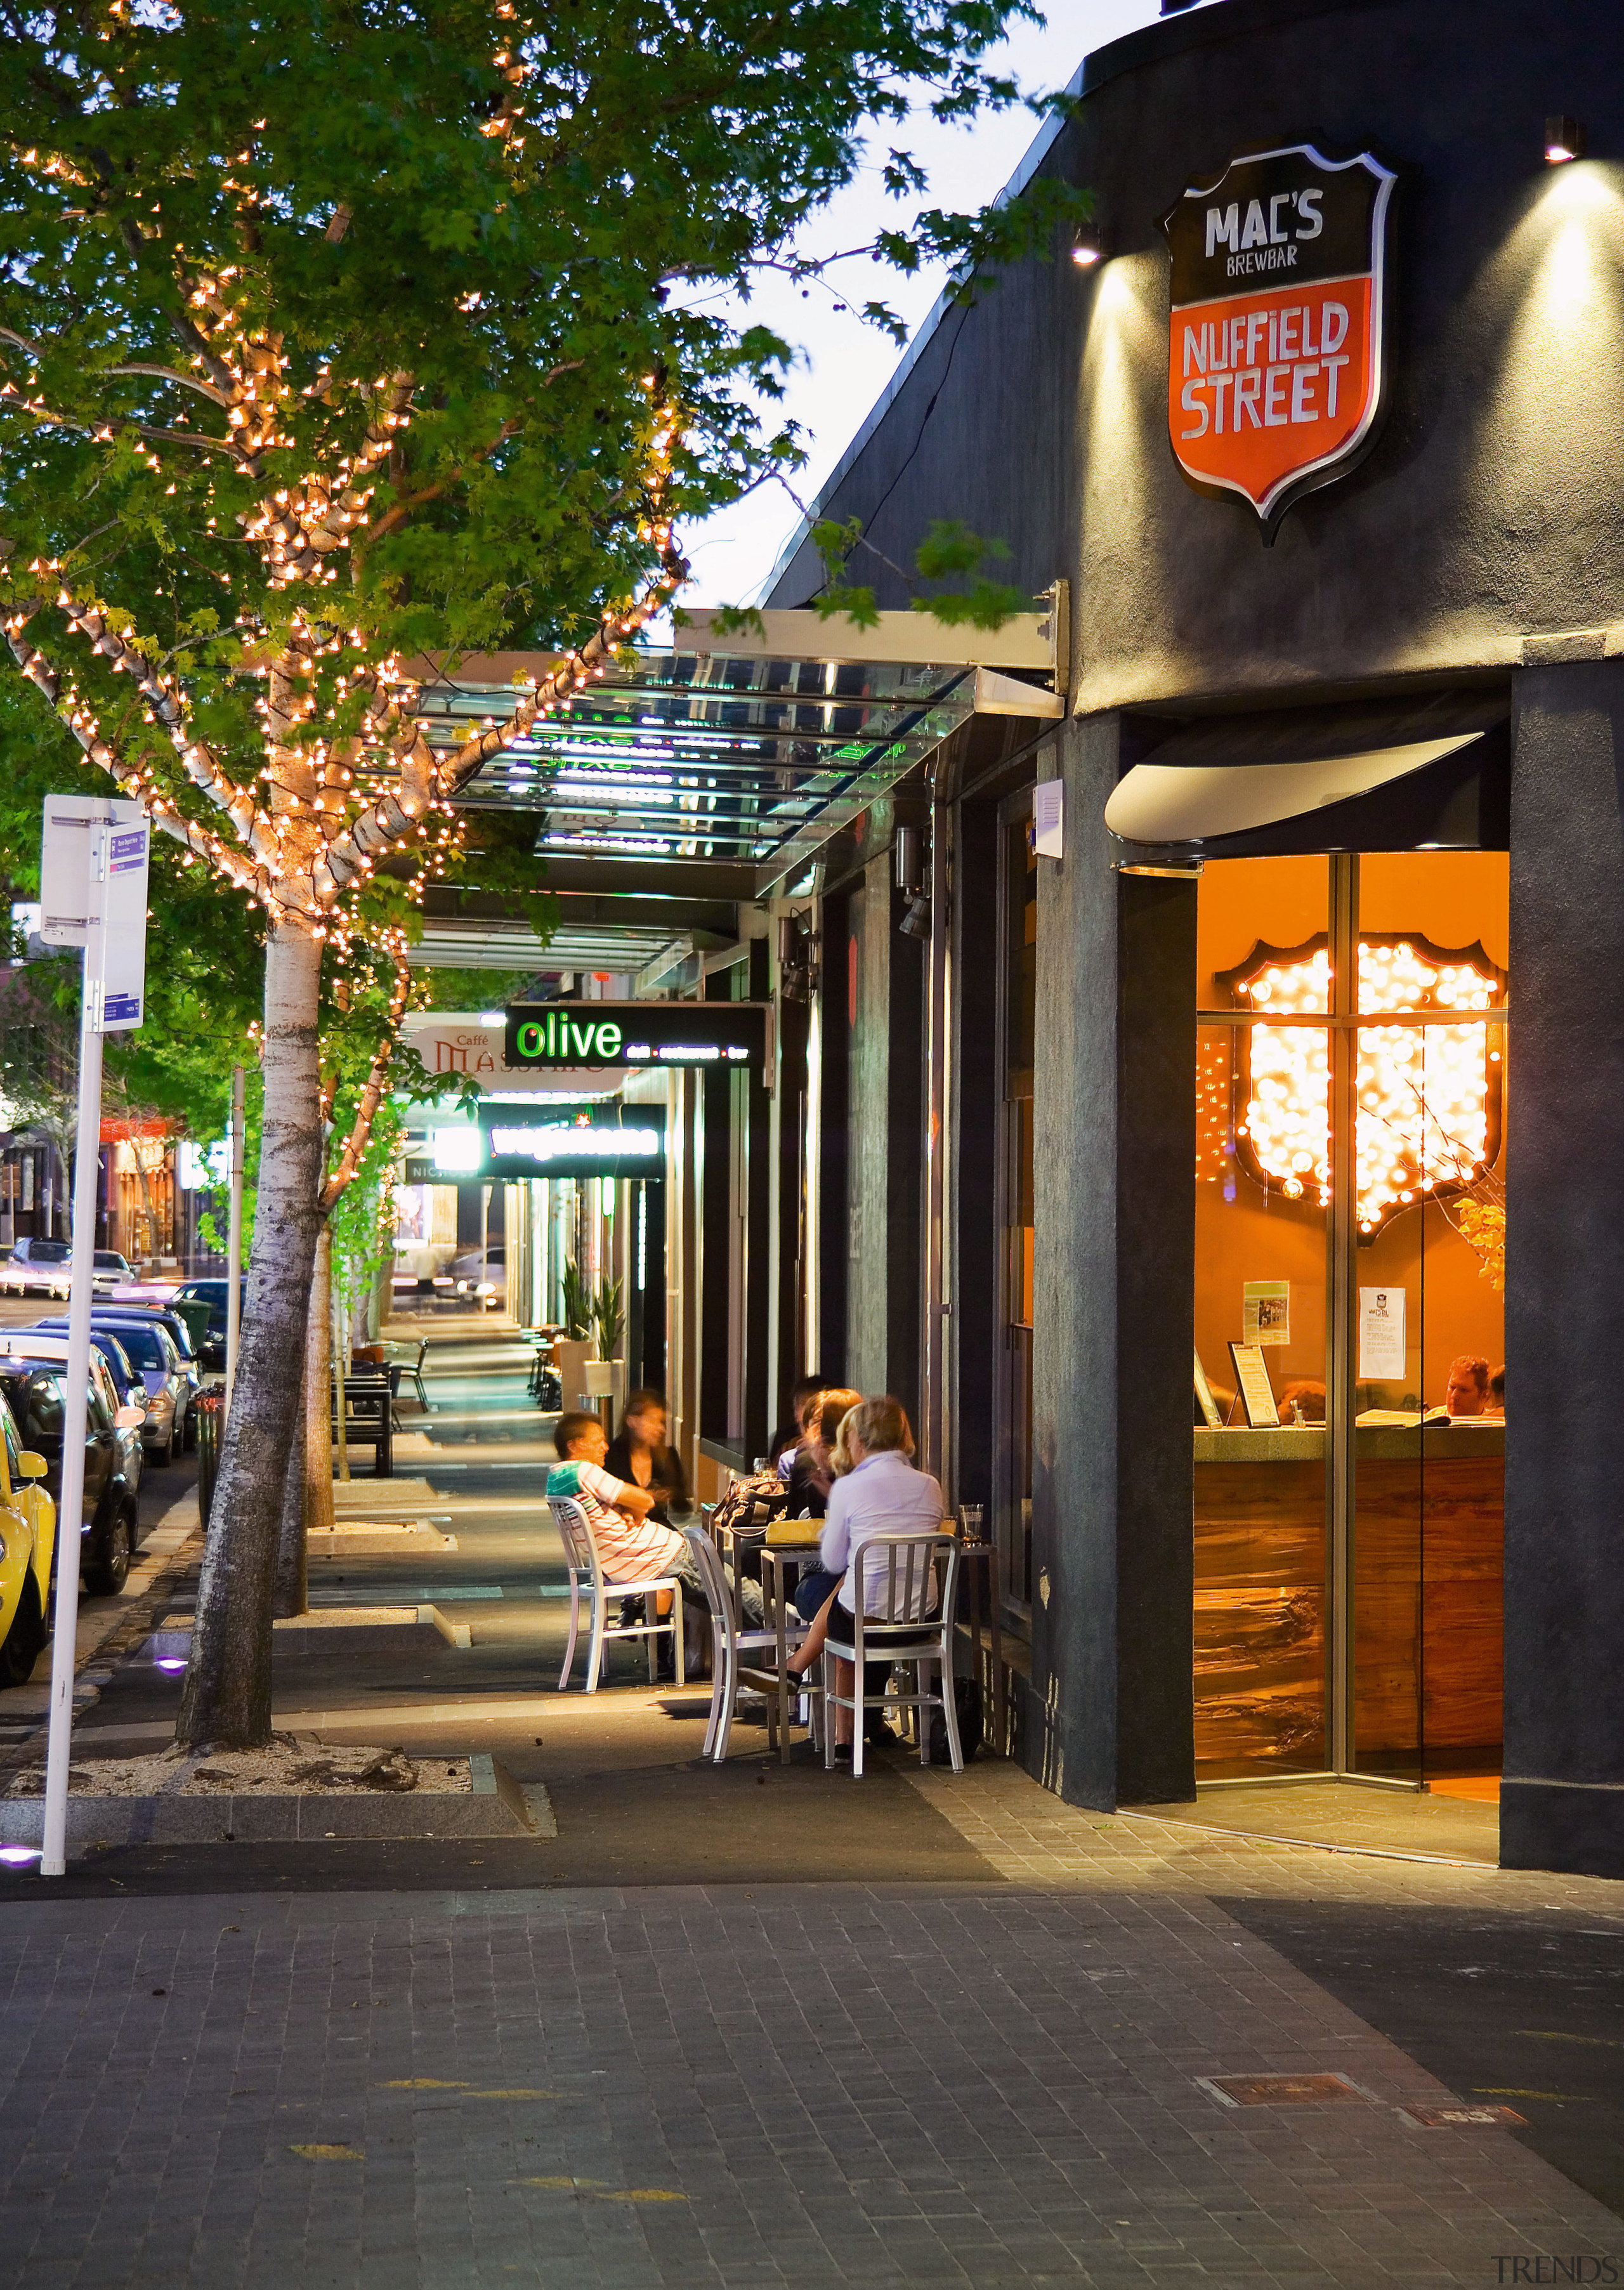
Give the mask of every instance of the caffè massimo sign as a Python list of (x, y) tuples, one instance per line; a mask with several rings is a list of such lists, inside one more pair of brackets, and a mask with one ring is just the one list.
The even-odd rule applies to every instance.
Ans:
[(1270, 542), (1284, 511), (1303, 494), (1346, 475), (1372, 444), (1384, 396), (1386, 271), (1393, 172), (1369, 153), (1334, 161), (1306, 144), (1235, 157), (1214, 182), (1190, 186), (1163, 220), (1172, 260), (1168, 410), (1172, 451), (1186, 478), (1204, 493), (1238, 495), (1253, 508)]

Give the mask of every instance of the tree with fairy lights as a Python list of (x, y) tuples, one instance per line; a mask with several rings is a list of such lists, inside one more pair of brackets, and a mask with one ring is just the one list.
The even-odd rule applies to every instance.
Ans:
[[(264, 910), (263, 1127), (249, 1303), (180, 1726), (187, 1742), (262, 1742), (269, 1732), (272, 1587), (317, 1231), (365, 1151), (406, 995), (410, 906), (457, 855), (459, 790), (628, 643), (684, 578), (673, 528), (796, 459), (794, 440), (760, 427), (788, 350), (764, 329), (733, 325), (708, 295), (745, 288), (759, 264), (813, 273), (794, 252), (796, 228), (859, 165), (862, 124), (924, 98), (945, 117), (1016, 97), (981, 60), (1019, 0), (817, 0), (787, 12), (724, 0), (698, 8), (603, 0), (529, 14), (505, 0), (332, 6), (92, 0), (6, 12), (0, 69), (0, 597), (11, 655), (89, 759), (221, 885)], [(328, 1166), (318, 1037), (324, 976), (382, 965), (394, 983), (342, 1147)], [(1046, 241), (1072, 195), (1052, 185), (977, 219), (933, 213), (875, 238), (879, 260), (1012, 259)], [(423, 691), (465, 654), (546, 648), (558, 666), (460, 744), (432, 745)], [(911, 193), (918, 172), (892, 152), (886, 182)]]

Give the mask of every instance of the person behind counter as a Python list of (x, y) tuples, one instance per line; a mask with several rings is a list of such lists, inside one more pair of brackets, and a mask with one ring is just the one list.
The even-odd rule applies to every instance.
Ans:
[(1481, 1356), (1460, 1356), (1450, 1364), (1444, 1405), (1451, 1420), (1472, 1419), (1483, 1416), (1489, 1411), (1491, 1373), (1488, 1360)]
[(619, 1480), (648, 1491), (652, 1500), (649, 1515), (660, 1525), (670, 1526), (670, 1512), (684, 1513), (692, 1507), (680, 1457), (667, 1444), (667, 1408), (662, 1394), (650, 1388), (631, 1392), (625, 1404), (620, 1432), (607, 1450), (604, 1468)]

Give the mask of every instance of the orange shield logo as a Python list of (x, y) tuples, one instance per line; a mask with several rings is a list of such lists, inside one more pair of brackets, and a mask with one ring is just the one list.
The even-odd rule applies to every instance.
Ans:
[(1256, 510), (1268, 542), (1293, 500), (1347, 472), (1372, 443), (1383, 397), (1387, 235), (1394, 173), (1368, 153), (1335, 162), (1305, 145), (1236, 157), (1212, 184), (1192, 186), (1162, 220), (1170, 243), (1172, 277), (1168, 401), (1170, 439), (1181, 470), (1198, 490), (1239, 494)]

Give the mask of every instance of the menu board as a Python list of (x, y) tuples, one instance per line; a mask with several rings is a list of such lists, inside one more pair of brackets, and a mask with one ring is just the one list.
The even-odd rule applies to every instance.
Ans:
[(1263, 1350), (1257, 1345), (1231, 1341), (1228, 1347), (1235, 1371), (1237, 1387), (1250, 1429), (1278, 1428), (1279, 1420)]

